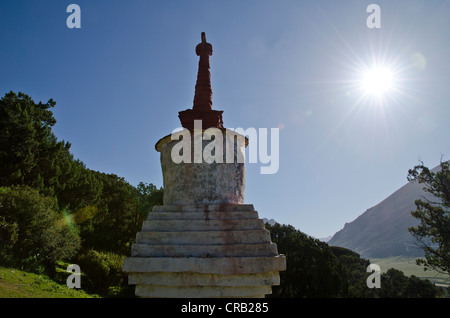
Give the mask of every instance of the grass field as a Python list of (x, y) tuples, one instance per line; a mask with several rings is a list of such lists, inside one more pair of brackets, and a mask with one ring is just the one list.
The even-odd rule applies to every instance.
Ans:
[(53, 281), (45, 275), (40, 275), (26, 272), (11, 268), (0, 267), (0, 298), (92, 298), (97, 296), (88, 294), (81, 290), (71, 289), (64, 285), (61, 285)]
[(372, 264), (376, 264), (380, 266), (381, 272), (386, 272), (389, 268), (393, 268), (397, 269), (401, 271), (407, 276), (415, 275), (415, 276), (423, 279), (427, 279), (439, 286), (450, 287), (450, 279), (448, 275), (444, 275), (437, 272), (429, 270), (425, 271), (423, 270), (423, 266), (419, 266), (415, 263), (416, 258), (400, 257), (389, 257), (391, 258), (373, 259), (370, 260)]

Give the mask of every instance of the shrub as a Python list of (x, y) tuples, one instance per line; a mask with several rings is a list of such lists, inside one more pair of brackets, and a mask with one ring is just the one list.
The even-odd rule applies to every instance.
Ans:
[(45, 269), (53, 273), (55, 262), (60, 259), (68, 259), (76, 254), (80, 246), (80, 240), (77, 234), (71, 231), (67, 225), (62, 214), (58, 212), (58, 207), (56, 199), (41, 195), (37, 190), (24, 186), (14, 186), (10, 187), (0, 187), (0, 264), (15, 266), (31, 271), (41, 272)]
[(80, 268), (82, 273), (86, 275), (86, 280), (83, 276), (82, 284), (82, 288), (90, 292), (97, 293), (103, 296), (111, 297), (122, 296), (133, 296), (133, 289), (127, 285), (127, 275), (122, 270), (124, 256), (119, 255), (112, 252), (102, 252), (91, 249), (84, 253), (79, 255), (76, 261)]

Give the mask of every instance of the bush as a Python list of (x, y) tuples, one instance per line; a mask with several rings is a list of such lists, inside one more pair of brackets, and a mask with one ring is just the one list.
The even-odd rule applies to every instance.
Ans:
[(89, 292), (98, 294), (102, 296), (113, 297), (121, 296), (126, 297), (133, 295), (134, 289), (129, 286), (127, 282), (127, 275), (122, 270), (124, 256), (119, 255), (111, 252), (102, 252), (91, 249), (88, 251), (78, 256), (76, 261), (85, 277), (82, 278), (81, 287)]
[(38, 272), (47, 271), (53, 274), (55, 262), (60, 259), (68, 259), (76, 254), (80, 246), (80, 240), (77, 234), (71, 231), (60, 212), (58, 214), (58, 207), (56, 199), (41, 195), (38, 191), (26, 186), (14, 186), (10, 187), (0, 187), (0, 263), (9, 266), (16, 266), (29, 271)]

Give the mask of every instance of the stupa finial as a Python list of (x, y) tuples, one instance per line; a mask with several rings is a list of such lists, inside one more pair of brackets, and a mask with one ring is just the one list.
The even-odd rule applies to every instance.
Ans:
[(200, 57), (199, 60), (197, 79), (195, 87), (195, 93), (193, 103), (193, 108), (178, 113), (181, 123), (184, 128), (193, 129), (194, 120), (202, 120), (202, 126), (204, 129), (211, 127), (223, 128), (222, 115), (222, 111), (217, 111), (212, 109), (212, 92), (209, 57), (212, 55), (213, 51), (212, 45), (206, 41), (206, 36), (205, 32), (201, 32), (201, 43), (198, 44), (195, 49), (196, 54)]
[(196, 46), (196, 53), (199, 57), (200, 55), (196, 86), (195, 87), (195, 92), (193, 108), (195, 110), (212, 110), (212, 92), (210, 70), (209, 56), (211, 56), (213, 51), (212, 45), (206, 42), (206, 37), (205, 32), (201, 32), (201, 39), (203, 41)]

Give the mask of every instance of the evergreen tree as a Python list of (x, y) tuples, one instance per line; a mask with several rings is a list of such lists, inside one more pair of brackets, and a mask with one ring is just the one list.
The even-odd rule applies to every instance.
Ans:
[(417, 260), (417, 263), (425, 266), (425, 270), (428, 268), (432, 268), (441, 273), (450, 274), (450, 175), (449, 162), (440, 162), (440, 171), (434, 172), (430, 171), (423, 163), (409, 170), (408, 177), (408, 181), (415, 181), (424, 184), (424, 190), (430, 193), (434, 196), (435, 200), (416, 200), (415, 202), (417, 209), (411, 214), (421, 222), (417, 227), (411, 227), (409, 230), (417, 239), (425, 254), (425, 260), (421, 259)]
[(164, 192), (162, 188), (158, 189), (155, 185), (146, 183), (140, 182), (137, 187), (138, 209), (139, 212), (137, 221), (137, 225), (140, 229), (141, 222), (146, 219), (148, 215), (148, 213), (152, 211), (153, 206), (158, 205), (163, 205), (163, 196)]
[(391, 268), (381, 275), (381, 288), (374, 290), (374, 297), (389, 298), (430, 298), (439, 297), (444, 295), (443, 289), (436, 286), (428, 280), (420, 279), (413, 275), (409, 277), (405, 276), (403, 272), (393, 268)]
[(56, 104), (51, 98), (47, 103), (35, 103), (27, 94), (8, 92), (0, 101), (0, 185), (26, 185), (39, 190), (47, 195), (53, 195), (65, 185), (59, 181), (71, 172), (71, 166), (72, 157), (69, 151), (70, 143), (57, 140), (50, 128), (55, 125), (56, 121), (51, 110)]
[(347, 293), (342, 296), (354, 298), (369, 297), (374, 297), (372, 290), (367, 287), (367, 278), (369, 274), (367, 272), (367, 268), (370, 264), (370, 260), (361, 258), (359, 254), (355, 252), (345, 248), (334, 246), (330, 246), (330, 248), (333, 253), (341, 262), (345, 272), (345, 275), (341, 276), (341, 278), (348, 287)]
[(342, 265), (326, 243), (308, 236), (300, 231), (289, 225), (284, 225), (276, 224), (271, 226), (266, 222), (266, 227), (270, 232), (272, 237), (272, 241), (277, 244), (278, 252), (285, 255), (287, 260), (287, 267), (286, 271), (280, 273), (281, 285), (273, 287), (273, 293), (271, 297), (339, 297), (347, 294), (347, 285), (346, 281), (341, 279), (346, 275)]

